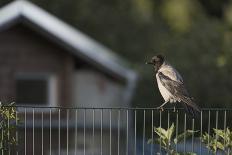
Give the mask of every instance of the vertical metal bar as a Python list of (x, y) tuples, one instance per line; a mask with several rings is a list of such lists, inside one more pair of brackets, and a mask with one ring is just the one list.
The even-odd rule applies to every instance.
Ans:
[(154, 123), (154, 110), (152, 110), (151, 113), (151, 125), (152, 123), (151, 128), (151, 134), (152, 140), (151, 151), (151, 155), (153, 155), (153, 149), (154, 135), (153, 129)]
[[(227, 131), (226, 126), (226, 109), (224, 112), (224, 133), (226, 136), (226, 129)], [(224, 147), (226, 144), (225, 138), (224, 137)]]
[(66, 115), (67, 119), (67, 130), (66, 128), (67, 132), (66, 135), (67, 135), (66, 139), (67, 137), (67, 142), (66, 146), (67, 144), (66, 148), (67, 146), (66, 152), (67, 150), (66, 154), (68, 155), (69, 153), (69, 109), (67, 109), (66, 113), (67, 111), (67, 117)]
[[(8, 109), (7, 123), (7, 126), (8, 130), (7, 128), (8, 137), (8, 141), (10, 141), (10, 114), (9, 116), (10, 112), (10, 109)], [(6, 147), (10, 150), (8, 150), (8, 155), (12, 154), (11, 153), (10, 145), (9, 145)]]
[(112, 109), (110, 109), (110, 155), (112, 155)]
[[(92, 113), (92, 141), (93, 149), (95, 146), (95, 111), (93, 108)], [(95, 149), (94, 148), (92, 153), (94, 155), (94, 151)]]
[[(179, 122), (179, 116), (178, 111), (177, 109), (176, 116), (176, 140), (178, 136), (178, 132)], [(176, 144), (176, 151), (178, 148), (178, 141)]]
[[(162, 126), (162, 111), (160, 111), (160, 129)], [(161, 154), (162, 145), (161, 138), (160, 139), (159, 153)]]
[(100, 138), (101, 136), (101, 141), (99, 142), (101, 142), (100, 146), (101, 146), (100, 150), (100, 154), (102, 155), (103, 151), (102, 146), (103, 148), (103, 110), (102, 108), (100, 112), (101, 116), (100, 122), (101, 128), (101, 133)]
[[(170, 113), (168, 109), (168, 130), (170, 126)], [(168, 146), (167, 147), (169, 151), (170, 142), (169, 138), (168, 141)]]
[(77, 108), (75, 111), (75, 155), (77, 155)]
[(145, 154), (145, 133), (146, 127), (145, 129), (146, 122), (145, 124), (146, 118), (145, 119), (146, 113), (146, 112), (144, 109), (143, 114), (143, 150), (142, 148), (143, 155)]
[[(208, 116), (208, 135), (210, 135), (210, 124), (211, 118), (210, 120), (211, 113), (209, 109)], [(208, 154), (210, 154), (209, 148), (208, 150)], [(209, 138), (208, 140), (208, 146), (209, 144)]]
[(24, 116), (25, 128), (24, 132), (25, 130), (24, 136), (25, 134), (24, 140), (25, 138), (25, 147), (24, 145), (25, 149), (25, 155), (27, 155), (27, 110), (25, 107)]
[[(226, 135), (227, 130), (226, 132), (227, 128), (227, 111), (225, 109), (224, 114), (224, 132)], [(230, 153), (230, 149), (227, 149), (227, 154), (229, 155)], [(224, 145), (226, 145), (226, 142), (224, 138)]]
[[(215, 125), (217, 131), (218, 128), (218, 109), (216, 112), (216, 124)], [(217, 136), (217, 135), (216, 134), (216, 136)]]
[(84, 155), (86, 154), (86, 109), (84, 109)]
[(60, 139), (61, 134), (60, 136), (60, 129), (61, 128), (60, 124), (61, 126), (60, 122), (61, 124), (60, 120), (61, 122), (60, 118), (61, 120), (60, 116), (61, 118), (60, 113), (60, 107), (58, 110), (58, 155), (62, 154), (61, 153), (61, 146), (59, 145), (61, 145), (60, 141), (61, 137)]
[[(3, 132), (4, 129), (2, 127), (1, 132), (1, 139), (3, 142), (4, 138), (4, 130)], [(2, 154), (3, 155), (4, 155), (4, 149), (1, 150)], [(4, 145), (3, 143), (2, 145)]]
[(33, 151), (33, 155), (34, 155), (34, 151), (35, 147), (34, 142), (35, 139), (34, 134), (34, 127), (35, 129), (34, 124), (34, 120), (35, 122), (34, 117), (34, 108), (32, 109), (33, 113), (33, 117), (32, 115), (33, 119), (32, 121), (33, 125), (32, 127), (33, 129), (33, 133), (32, 131), (33, 137), (32, 135), (33, 142), (32, 140), (33, 145), (32, 143)]
[(120, 114), (121, 116), (120, 112), (121, 112), (119, 108), (118, 113), (118, 145), (117, 143), (118, 147), (118, 155), (120, 155), (120, 118), (121, 120), (120, 116), (121, 118)]
[(168, 129), (170, 126), (170, 111), (168, 109)]
[(192, 137), (192, 152), (194, 152), (194, 137), (195, 123), (195, 119), (193, 117), (192, 122), (192, 132), (193, 130)]
[[(18, 113), (16, 109), (15, 114), (16, 128), (16, 146), (20, 145), (19, 144), (18, 131)], [(16, 155), (20, 154), (19, 153), (17, 148), (16, 151)]]
[[(2, 143), (3, 141), (4, 139), (3, 134), (4, 136), (3, 129), (1, 129), (1, 135), (2, 133), (1, 137)], [(2, 149), (1, 153), (2, 151), (2, 155), (4, 155), (4, 150)], [(3, 145), (4, 144), (2, 144), (2, 145)]]
[(43, 132), (44, 128), (44, 119), (43, 112), (42, 110), (41, 117), (42, 121), (41, 119), (42, 123), (41, 127), (42, 129), (41, 128), (42, 132), (41, 130), (42, 134), (41, 132), (41, 140), (42, 138), (41, 142), (42, 140), (41, 145), (41, 149), (42, 155), (44, 155), (44, 143), (43, 145), (44, 139), (44, 130)]
[(126, 111), (126, 123), (127, 121), (126, 126), (126, 155), (130, 154), (129, 153), (129, 149), (128, 145), (129, 141), (129, 120), (128, 116), (129, 118), (128, 108)]
[(50, 155), (52, 155), (52, 148), (51, 141), (52, 143), (51, 137), (52, 139), (51, 132), (51, 107), (49, 110), (49, 141), (50, 151)]
[[(216, 125), (216, 131), (218, 129), (218, 111), (216, 111), (216, 122), (215, 127)], [(217, 144), (218, 136), (217, 131), (216, 133), (216, 147), (217, 149)], [(216, 153), (217, 155), (217, 151), (216, 149)]]
[(186, 154), (186, 112), (184, 115), (184, 154)]
[(137, 112), (135, 109), (134, 114), (134, 155), (137, 155)]
[[(202, 133), (203, 131), (202, 132), (203, 127), (202, 124), (203, 126), (202, 121), (202, 112), (201, 110), (200, 121), (200, 137), (202, 137)], [(200, 155), (202, 155), (202, 141), (200, 139)]]

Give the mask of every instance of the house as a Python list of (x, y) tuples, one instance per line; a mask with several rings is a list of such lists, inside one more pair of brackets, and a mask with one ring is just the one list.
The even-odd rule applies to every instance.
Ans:
[[(31, 140), (32, 130), (28, 129), (26, 135), (22, 133), (27, 140), (24, 144), (28, 146), (26, 151), (31, 154), (31, 145), (38, 146), (36, 143), (41, 143), (41, 116), (41, 110), (44, 115), (44, 127), (49, 126), (48, 111), (44, 111), (46, 107), (86, 107), (90, 108), (117, 107), (129, 107), (131, 99), (136, 82), (136, 72), (127, 67), (126, 63), (109, 49), (104, 46), (80, 31), (65, 23), (37, 6), (25, 0), (19, 0), (11, 3), (0, 9), (0, 98), (2, 102), (9, 102), (16, 101), (17, 105), (23, 106), (27, 106), (27, 121), (24, 116), (25, 126), (29, 128), (33, 125), (33, 133), (38, 134), (40, 138)], [(52, 134), (57, 134), (58, 130), (57, 115), (57, 111), (50, 114), (57, 119), (52, 122)], [(88, 136), (88, 129), (92, 122), (92, 113), (86, 113), (85, 119), (86, 131), (86, 136)], [(49, 131), (44, 131), (44, 142), (43, 147), (45, 155), (48, 144), (45, 138), (49, 137)], [(100, 117), (98, 112), (96, 112), (96, 138), (99, 133), (97, 128), (100, 122)], [(61, 135), (65, 138), (66, 128), (65, 123), (61, 123)], [(108, 121), (104, 119), (103, 124), (105, 130), (109, 128)], [(76, 124), (70, 111), (70, 125)], [(41, 154), (41, 147), (35, 148), (35, 154)], [(75, 141), (73, 134), (73, 128), (70, 127), (71, 140)], [(78, 118), (83, 120), (83, 114), (78, 112)], [(65, 114), (61, 113), (61, 121), (66, 119)], [(103, 117), (108, 118), (109, 114), (104, 112)], [(50, 136), (55, 138), (51, 141), (57, 141), (57, 136)], [(112, 119), (117, 116), (117, 113), (112, 115)], [(55, 149), (58, 145), (54, 145), (51, 149)], [(113, 122), (112, 126), (116, 126), (116, 122)], [(33, 110), (33, 123), (32, 120), (32, 108)], [(77, 126), (83, 126), (82, 122)], [(123, 131), (125, 124), (121, 126)], [(41, 107), (40, 110), (34, 107)], [(90, 146), (89, 150), (93, 149)], [(34, 109), (36, 114), (34, 116)]]

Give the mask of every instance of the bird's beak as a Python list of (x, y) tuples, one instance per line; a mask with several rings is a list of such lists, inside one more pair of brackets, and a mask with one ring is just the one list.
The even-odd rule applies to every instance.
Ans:
[(153, 64), (153, 62), (146, 62), (146, 64)]

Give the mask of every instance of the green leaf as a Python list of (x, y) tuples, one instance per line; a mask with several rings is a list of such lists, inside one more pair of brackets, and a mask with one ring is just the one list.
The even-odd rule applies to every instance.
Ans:
[(160, 128), (155, 128), (155, 133), (162, 139), (167, 139), (167, 135), (168, 135), (167, 131), (165, 129), (158, 127)]
[(176, 144), (182, 141), (182, 139), (183, 141), (185, 137), (186, 139), (194, 133), (199, 131), (187, 130), (186, 131), (180, 134), (174, 139), (174, 143)]
[(214, 129), (214, 133), (223, 139), (227, 138), (225, 137), (226, 133), (225, 134), (224, 130), (216, 129), (214, 127), (213, 131)]
[(167, 138), (170, 142), (171, 140), (171, 139), (173, 135), (174, 131), (174, 127), (175, 127), (173, 123), (172, 123), (171, 127), (167, 130)]
[[(206, 133), (201, 137), (202, 142), (205, 144), (208, 149), (215, 153), (216, 153), (216, 152), (218, 149), (223, 150), (225, 150), (225, 147), (222, 142), (220, 142), (217, 138), (216, 140), (216, 136), (215, 134), (212, 136)], [(217, 132), (216, 130), (213, 131)], [(218, 131), (220, 132), (222, 131)], [(222, 133), (218, 133), (220, 134)]]
[[(15, 136), (15, 132), (16, 128), (15, 123), (11, 123), (11, 122), (16, 120), (16, 109), (13, 105), (15, 104), (13, 103), (7, 105), (6, 104), (2, 105), (1, 103), (0, 108), (0, 118), (1, 116), (0, 126), (2, 133), (2, 140), (0, 140), (0, 149), (7, 151), (9, 148), (15, 146), (17, 143)], [(9, 124), (10, 121), (10, 126)]]
[(192, 152), (187, 152), (186, 155), (198, 155), (196, 153)]
[(222, 150), (226, 149), (225, 148), (223, 144), (221, 142), (217, 141), (216, 144), (217, 148), (221, 149)]
[(154, 128), (154, 132), (159, 136), (159, 139), (156, 141), (159, 141), (159, 144), (161, 141), (161, 145), (166, 146), (164, 147), (169, 147), (174, 131), (175, 126), (174, 126), (173, 122), (171, 126), (171, 127), (166, 130), (160, 127), (156, 128)]

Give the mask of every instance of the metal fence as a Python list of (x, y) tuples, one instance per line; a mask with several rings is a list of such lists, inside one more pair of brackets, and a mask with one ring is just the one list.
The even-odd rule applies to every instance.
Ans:
[[(52, 107), (32, 107), (18, 106), (16, 112), (16, 117), (15, 121), (7, 123), (10, 125), (16, 125), (16, 129), (14, 135), (17, 142), (17, 145), (9, 150), (7, 154), (22, 155), (153, 155), (159, 153), (164, 154), (160, 144), (147, 144), (148, 139), (154, 139), (158, 137), (154, 132), (154, 127), (160, 127), (167, 129), (173, 122), (176, 128), (175, 135), (176, 136), (180, 133), (189, 129), (198, 131), (191, 136), (189, 140), (184, 136), (184, 141), (175, 145), (176, 150), (184, 152), (182, 153), (191, 152), (202, 155), (211, 153), (209, 152), (199, 138), (204, 133), (212, 134), (212, 130), (213, 128), (225, 130), (227, 127), (232, 128), (232, 109), (203, 109), (198, 117), (194, 119), (188, 117), (182, 109), (176, 109), (175, 113), (172, 109), (166, 109), (163, 111), (151, 108), (74, 108)], [(3, 150), (1, 154), (6, 154)]]

